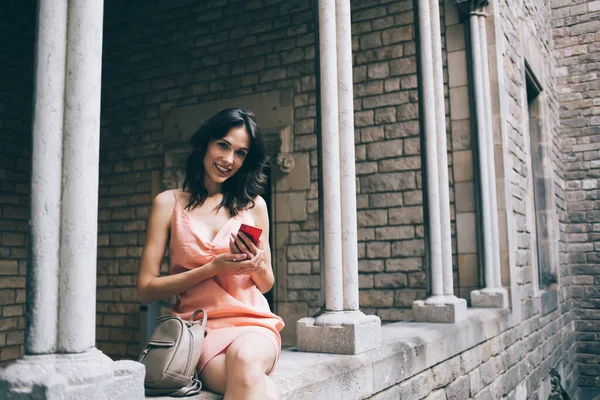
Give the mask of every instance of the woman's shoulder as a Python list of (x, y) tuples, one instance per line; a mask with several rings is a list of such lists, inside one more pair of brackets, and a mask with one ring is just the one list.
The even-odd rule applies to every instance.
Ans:
[(264, 208), (266, 211), (267, 206), (266, 202), (262, 196), (261, 195), (257, 195), (253, 200), (255, 204), (255, 207), (262, 208)]
[(172, 210), (175, 204), (175, 201), (180, 201), (181, 196), (185, 195), (185, 193), (178, 189), (173, 190), (167, 190), (162, 192), (155, 196), (152, 204), (153, 208), (156, 208), (162, 210)]
[(268, 215), (267, 205), (266, 202), (262, 196), (258, 195), (253, 199), (253, 204), (249, 204), (247, 211), (256, 218), (264, 218), (264, 216)]
[(150, 220), (155, 222), (150, 225), (157, 227), (163, 226), (166, 228), (170, 228), (171, 220), (174, 212), (176, 199), (173, 190), (167, 190), (156, 195), (153, 200), (152, 204)]

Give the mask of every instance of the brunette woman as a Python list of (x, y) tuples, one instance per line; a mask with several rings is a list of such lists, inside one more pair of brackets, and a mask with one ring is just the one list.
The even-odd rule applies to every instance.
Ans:
[[(208, 315), (207, 332), (198, 369), (202, 383), (209, 390), (223, 394), (225, 400), (264, 399), (279, 399), (277, 387), (269, 377), (279, 357), (281, 346), (280, 332), (283, 327), (283, 320), (271, 312), (263, 294), (270, 290), (274, 282), (269, 244), (269, 224), (266, 203), (260, 195), (267, 178), (263, 172), (265, 153), (254, 113), (240, 109), (224, 109), (208, 119), (191, 138), (191, 152), (187, 160), (186, 176), (182, 189), (161, 192), (153, 201), (138, 279), (138, 293), (144, 304), (178, 295), (172, 312), (186, 319), (198, 308), (206, 309)], [(239, 229), (242, 223), (262, 229), (262, 235), (256, 244)], [(168, 244), (171, 260), (170, 275), (160, 277), (160, 267)]]

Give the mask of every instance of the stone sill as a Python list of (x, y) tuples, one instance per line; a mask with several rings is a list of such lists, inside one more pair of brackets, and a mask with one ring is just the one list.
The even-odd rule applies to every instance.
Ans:
[[(272, 377), (281, 391), (282, 399), (308, 400), (334, 398), (355, 399), (364, 399), (376, 394), (475, 346), (501, 333), (514, 325), (509, 310), (491, 309), (467, 309), (467, 319), (455, 324), (400, 322), (388, 324), (382, 327), (382, 347), (354, 356), (317, 353), (306, 353), (298, 352), (293, 348), (283, 350), (279, 363)], [(197, 400), (219, 399), (222, 397), (209, 392), (186, 398)], [(146, 399), (165, 400), (170, 397), (147, 397)]]

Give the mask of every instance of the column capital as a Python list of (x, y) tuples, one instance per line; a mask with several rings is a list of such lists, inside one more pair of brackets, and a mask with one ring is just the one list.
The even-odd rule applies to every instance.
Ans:
[(483, 8), (488, 4), (488, 0), (454, 0), (454, 3), (463, 17), (470, 14), (474, 12), (482, 12)]

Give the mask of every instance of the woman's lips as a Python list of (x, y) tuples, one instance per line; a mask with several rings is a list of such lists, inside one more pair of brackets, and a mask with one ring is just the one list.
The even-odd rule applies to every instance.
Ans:
[(215, 167), (218, 173), (223, 176), (228, 176), (230, 173), (232, 169), (230, 168), (226, 168), (216, 163), (215, 162)]

